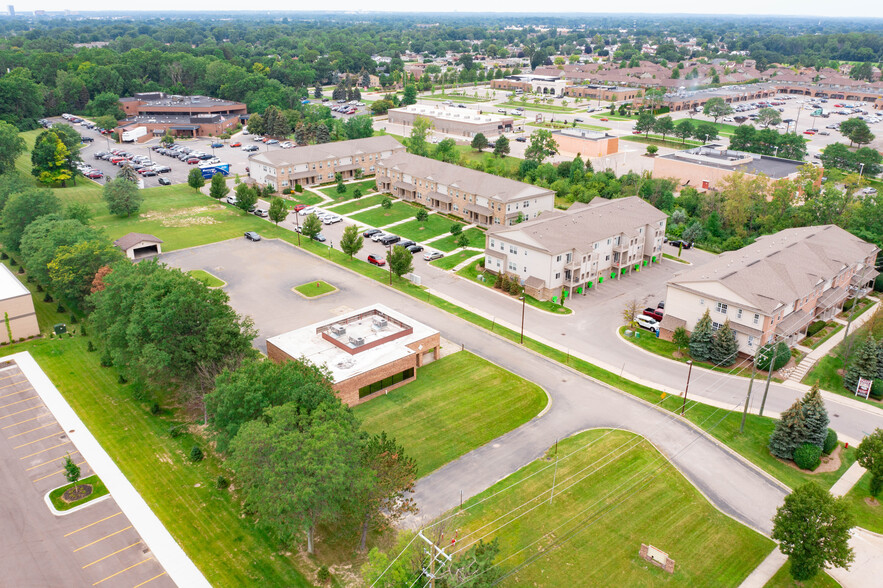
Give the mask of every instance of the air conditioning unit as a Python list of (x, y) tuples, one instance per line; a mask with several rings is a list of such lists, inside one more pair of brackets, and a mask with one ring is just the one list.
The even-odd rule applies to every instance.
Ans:
[(381, 329), (388, 327), (388, 323), (386, 319), (382, 317), (376, 316), (372, 319), (374, 328)]
[(359, 337), (350, 336), (349, 338), (349, 342), (352, 346), (357, 347), (365, 344), (365, 342), (364, 337), (359, 336)]
[(332, 333), (337, 336), (341, 336), (346, 333), (346, 329), (345, 325), (335, 323), (331, 325), (330, 329)]

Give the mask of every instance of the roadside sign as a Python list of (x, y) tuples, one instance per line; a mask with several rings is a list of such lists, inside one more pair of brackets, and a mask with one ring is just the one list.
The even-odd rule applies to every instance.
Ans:
[(870, 391), (872, 387), (873, 381), (872, 379), (859, 378), (855, 395), (864, 399), (868, 399)]

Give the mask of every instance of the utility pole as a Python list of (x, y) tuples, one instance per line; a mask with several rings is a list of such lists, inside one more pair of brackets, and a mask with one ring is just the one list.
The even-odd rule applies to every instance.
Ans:
[(778, 344), (775, 341), (775, 337), (773, 337), (772, 350), (772, 358), (768, 367), (768, 374), (760, 408), (759, 415), (763, 417), (763, 412), (769, 388), (774, 367), (776, 361)]
[(688, 370), (688, 374), (686, 383), (685, 388), (684, 395), (681, 412), (681, 416), (683, 416), (685, 412), (685, 409), (690, 378), (691, 373), (693, 364), (692, 360), (688, 360), (687, 363), (689, 367)]
[(524, 336), (524, 324), (525, 314), (526, 298), (526, 294), (522, 293), (522, 295), (520, 298), (523, 304), (522, 309), (521, 331), (520, 340), (520, 344), (524, 345), (523, 344)]
[(740, 433), (744, 432), (744, 429), (750, 400), (753, 384), (754, 379), (756, 374), (756, 357), (752, 362), (752, 372), (749, 384), (748, 392), (746, 398), (741, 422), (740, 427)]
[[(851, 323), (855, 314), (854, 311), (854, 304), (850, 309), (844, 336), (844, 340), (847, 344), (844, 359), (844, 365), (847, 365), (848, 360), (851, 349), (851, 342), (848, 337)], [(855, 292), (850, 292), (851, 295), (846, 299), (855, 300)]]
[(428, 571), (425, 566), (422, 571), (429, 579), (429, 584), (430, 588), (434, 588), (437, 577), (436, 572), (436, 561), (441, 557), (440, 569), (447, 563), (451, 563), (452, 559), (443, 549), (439, 547), (431, 540), (426, 537), (420, 529), (417, 535), (429, 545), (430, 562)]

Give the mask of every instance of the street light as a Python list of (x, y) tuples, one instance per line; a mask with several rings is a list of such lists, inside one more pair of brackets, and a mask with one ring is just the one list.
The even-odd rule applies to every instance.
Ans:
[(685, 407), (687, 399), (688, 388), (693, 364), (692, 360), (689, 360), (685, 363), (689, 366), (687, 379), (685, 387), (684, 395), (681, 412), (681, 416), (683, 416), (685, 412)]
[(520, 339), (520, 344), (524, 345), (523, 344), (524, 336), (524, 325), (525, 313), (526, 299), (526, 295), (522, 295), (518, 298), (523, 302), (522, 309), (521, 334)]
[(860, 163), (860, 172), (859, 179), (860, 181), (863, 173), (863, 171), (864, 163)]

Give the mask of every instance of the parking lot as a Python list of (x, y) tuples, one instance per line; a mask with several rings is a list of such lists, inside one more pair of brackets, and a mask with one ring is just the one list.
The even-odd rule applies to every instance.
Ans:
[(1, 584), (5, 586), (45, 586), (158, 587), (175, 585), (112, 496), (97, 500), (59, 516), (52, 513), (44, 499), (50, 490), (67, 484), (62, 463), (68, 454), (81, 469), (81, 479), (94, 473), (69, 437), (59, 424), (16, 363), (6, 360), (0, 364), (0, 453), (4, 471), (0, 479), (0, 494), (3, 498), (0, 514), (0, 549), (5, 562)]

